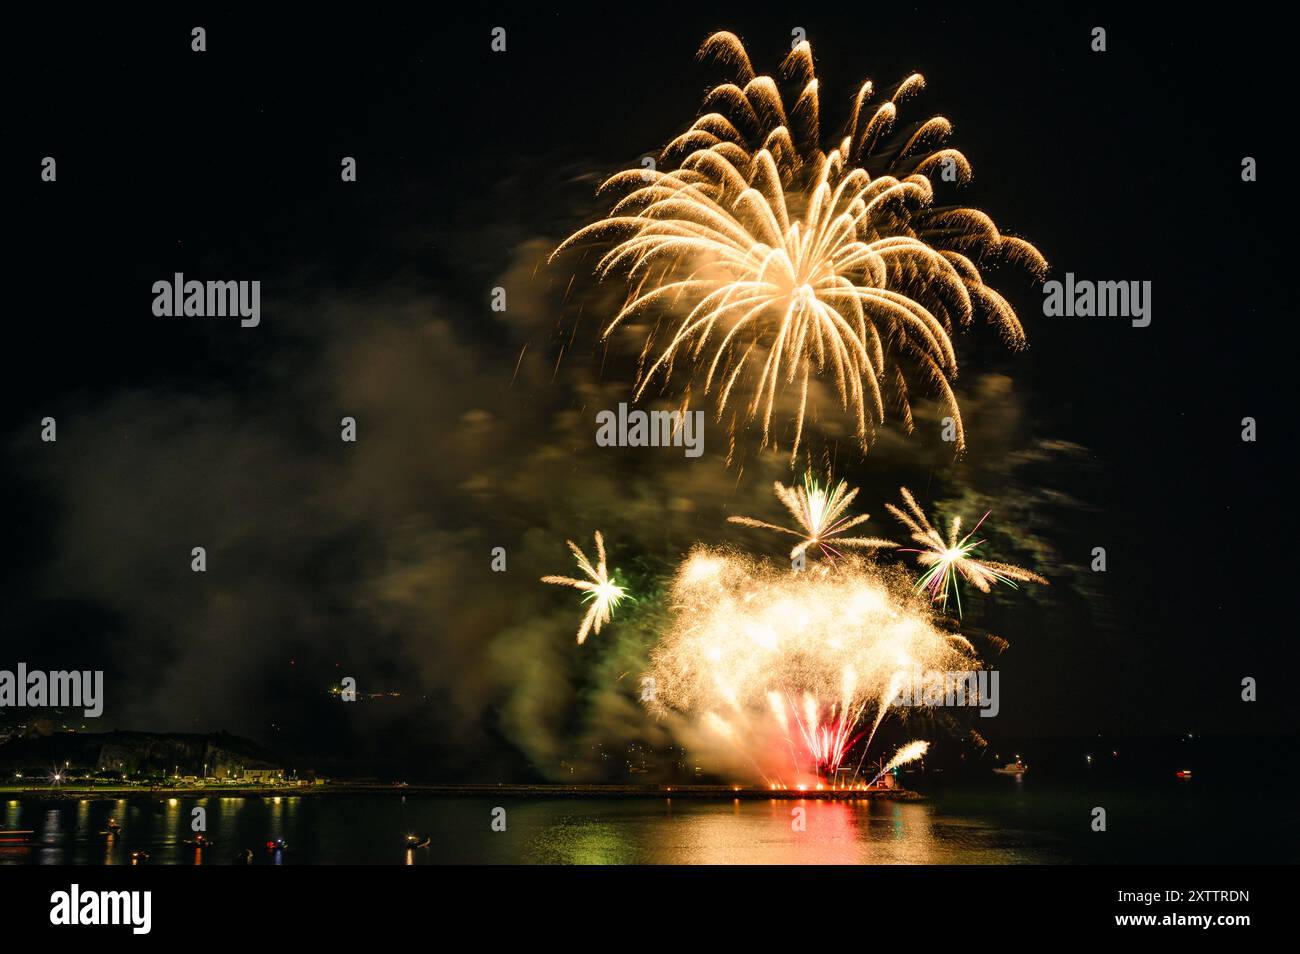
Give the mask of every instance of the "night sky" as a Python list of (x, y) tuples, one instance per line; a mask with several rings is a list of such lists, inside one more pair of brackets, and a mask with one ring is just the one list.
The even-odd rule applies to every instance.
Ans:
[[(633, 625), (574, 647), (575, 600), (537, 577), (571, 569), (562, 541), (600, 528), (619, 545), (611, 560), (642, 585), (663, 576), (694, 541), (736, 540), (726, 514), (778, 517), (769, 487), (789, 472), (778, 458), (724, 469), (719, 435), (704, 458), (593, 446), (593, 411), (629, 399), (627, 363), (597, 344), (599, 293), (580, 314), (569, 278), (591, 287), (588, 261), (545, 262), (559, 240), (608, 208), (592, 194), (599, 179), (655, 151), (688, 126), (718, 72), (693, 60), (701, 40), (718, 28), (741, 35), (759, 72), (775, 70), (797, 25), (808, 32), (823, 88), (823, 128), (837, 127), (862, 77), (888, 89), (916, 69), (928, 80), (909, 117), (948, 116), (976, 175), (961, 197), (1046, 254), (1051, 276), (1152, 282), (1153, 321), (1043, 318), (1039, 287), (1009, 269), (991, 279), (1024, 320), (1031, 347), (1014, 355), (980, 325), (957, 339), (970, 454), (957, 466), (939, 440), (894, 432), (864, 457), (847, 441), (835, 446), (835, 470), (861, 486), (874, 533), (889, 529), (882, 506), (904, 482), (926, 501), (960, 500), (963, 489), (993, 506), (989, 539), (1011, 563), (1045, 558), (1050, 591), (999, 596), (973, 621), (1004, 637), (1002, 716), (986, 736), (1221, 733), (1253, 737), (1294, 729), (1291, 525), (1293, 358), (1282, 232), (1292, 194), (1277, 96), (1292, 58), (1282, 41), (1226, 20), (1177, 22), (1134, 10), (1008, 15), (917, 6), (735, 14), (631, 4), (597, 13), (505, 11), (411, 19), (345, 15), (66, 18), (14, 25), (3, 71), (11, 95), (2, 118), (9, 246), (0, 463), (4, 533), (0, 667), (106, 669), (106, 715), (91, 729), (231, 730), (320, 763), (410, 767), (431, 777), (525, 777), (592, 743), (656, 737), (616, 682), (636, 659)], [(262, 280), (262, 323), (154, 317), (150, 285), (177, 271), (189, 278)], [(344, 709), (324, 692), (343, 675), (403, 696)], [(1240, 702), (1242, 677), (1260, 679), (1259, 703)], [(190, 547), (207, 546), (208, 573), (190, 572)], [(507, 547), (508, 573), (489, 572), (491, 547)], [(358, 418), (358, 443), (338, 440), (342, 416)], [(1093, 546), (1107, 548), (1108, 573), (1088, 571)], [(340, 182), (341, 157), (357, 157), (358, 182)], [(207, 27), (208, 52), (190, 52), (192, 26)], [(1242, 157), (1258, 159), (1260, 182), (1241, 182)], [(57, 418), (58, 443), (41, 443), (40, 419)], [(57, 157), (57, 183), (39, 181), (45, 155)], [(507, 28), (507, 53), (490, 51), (492, 27)], [(1258, 442), (1240, 440), (1242, 417), (1258, 419)], [(1088, 48), (1096, 25), (1108, 28), (1108, 52)], [(494, 286), (509, 292), (504, 315), (488, 308)]]

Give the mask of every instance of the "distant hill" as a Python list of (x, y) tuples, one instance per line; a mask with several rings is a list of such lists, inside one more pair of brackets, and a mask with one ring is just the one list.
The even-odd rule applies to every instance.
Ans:
[(73, 769), (141, 774), (157, 772), (191, 775), (206, 775), (218, 777), (248, 769), (277, 769), (285, 767), (285, 760), (270, 750), (251, 740), (223, 732), (207, 734), (115, 731), (103, 733), (60, 733), (44, 736), (13, 738), (0, 746), (0, 771), (7, 773), (22, 770), (46, 771), (67, 764)]

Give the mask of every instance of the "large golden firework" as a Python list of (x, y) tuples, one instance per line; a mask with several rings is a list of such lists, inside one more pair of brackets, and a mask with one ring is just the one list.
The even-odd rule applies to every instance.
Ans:
[(624, 193), (607, 217), (574, 233), (551, 256), (589, 241), (615, 242), (595, 267), (600, 275), (625, 270), (630, 288), (626, 302), (604, 329), (605, 338), (635, 318), (651, 318), (635, 389), (638, 398), (659, 375), (666, 387), (680, 358), (690, 367), (683, 402), (697, 383), (714, 396), (719, 421), (730, 406), (732, 434), (760, 419), (763, 446), (778, 446), (771, 420), (780, 395), (798, 395), (791, 458), (798, 453), (813, 382), (828, 375), (864, 449), (870, 445), (890, 399), (907, 430), (913, 429), (907, 375), (917, 375), (941, 397), (955, 423), (958, 453), (965, 441), (951, 382), (959, 370), (950, 335), (978, 312), (986, 314), (1012, 348), (1024, 345), (1024, 332), (1010, 304), (982, 281), (980, 268), (997, 259), (1025, 264), (1041, 276), (1047, 263), (1030, 243), (1001, 233), (979, 209), (936, 206), (932, 180), (965, 183), (972, 172), (966, 157), (944, 144), (953, 127), (940, 115), (906, 129), (898, 123), (898, 105), (925, 86), (920, 74), (909, 75), (886, 100), (872, 106), (872, 83), (860, 87), (842, 135), (824, 152), (821, 145), (819, 90), (809, 43), (796, 45), (781, 66), (781, 79), (799, 91), (790, 110), (774, 77), (755, 75), (742, 42), (724, 31), (706, 39), (698, 54), (731, 66), (736, 78), (709, 91), (698, 120), (665, 148), (657, 169), (626, 170), (608, 179), (599, 190)]
[(741, 756), (771, 779), (787, 779), (811, 772), (822, 777), (833, 776), (852, 747), (861, 741), (864, 754), (902, 687), (925, 674), (973, 670), (978, 664), (966, 639), (939, 630), (926, 602), (918, 599), (888, 571), (849, 555), (833, 573), (793, 573), (724, 551), (697, 547), (681, 565), (670, 592), (671, 624), (651, 652), (652, 710), (662, 714), (676, 712), (693, 718), (705, 732), (701, 738), (724, 741), (724, 750)]

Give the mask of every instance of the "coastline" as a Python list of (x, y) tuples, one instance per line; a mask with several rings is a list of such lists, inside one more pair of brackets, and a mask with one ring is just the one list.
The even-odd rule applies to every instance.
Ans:
[(665, 798), (773, 800), (877, 800), (916, 801), (924, 798), (919, 793), (905, 789), (838, 790), (832, 789), (775, 789), (767, 787), (688, 784), (684, 785), (518, 784), (433, 784), (423, 785), (332, 782), (327, 784), (266, 786), (196, 785), (142, 788), (132, 786), (114, 787), (0, 787), (0, 800), (101, 801), (189, 798), (265, 798), (375, 795), (379, 796), (408, 795), (463, 797), (498, 795), (526, 798)]

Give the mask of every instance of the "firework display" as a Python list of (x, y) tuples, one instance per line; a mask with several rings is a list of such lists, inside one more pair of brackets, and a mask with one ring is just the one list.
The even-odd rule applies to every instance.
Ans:
[(584, 643), (590, 631), (599, 634), (603, 624), (610, 621), (613, 610), (625, 599), (629, 598), (624, 588), (611, 579), (606, 566), (606, 557), (602, 535), (598, 530), (594, 534), (598, 561), (594, 565), (574, 542), (566, 541), (580, 569), (588, 579), (581, 579), (552, 575), (542, 577), (541, 582), (571, 587), (584, 592), (583, 601), (590, 604), (577, 632), (577, 644)]
[(999, 260), (1024, 265), (1040, 277), (1047, 265), (1033, 245), (1003, 233), (978, 209), (936, 205), (934, 179), (967, 182), (972, 168), (961, 152), (945, 145), (953, 125), (939, 115), (911, 128), (899, 121), (899, 107), (924, 87), (923, 77), (913, 73), (875, 105), (870, 81), (859, 88), (843, 133), (822, 149), (819, 87), (808, 42), (798, 43), (781, 66), (781, 81), (798, 92), (788, 109), (777, 78), (755, 74), (743, 44), (730, 32), (709, 37), (698, 52), (733, 69), (735, 76), (706, 94), (702, 116), (664, 149), (659, 168), (627, 170), (606, 180), (600, 192), (621, 195), (607, 217), (571, 235), (552, 255), (590, 243), (614, 243), (595, 265), (598, 274), (626, 273), (628, 300), (603, 330), (606, 338), (625, 325), (647, 328), (635, 393), (638, 399), (656, 379), (668, 384), (677, 365), (688, 365), (683, 403), (694, 385), (713, 395), (718, 420), (729, 411), (732, 434), (757, 420), (765, 447), (779, 444), (772, 420), (779, 400), (788, 390), (795, 404), (790, 460), (799, 449), (816, 382), (829, 378), (863, 448), (869, 446), (891, 403), (907, 430), (913, 427), (908, 377), (915, 377), (940, 396), (956, 426), (956, 450), (965, 448), (960, 414), (951, 384), (959, 369), (951, 335), (978, 313), (986, 315), (1013, 349), (1026, 339), (1012, 306), (984, 282), (981, 267)]
[(845, 512), (858, 493), (857, 489), (848, 490), (846, 482), (842, 480), (833, 486), (822, 487), (809, 472), (801, 486), (786, 487), (779, 482), (775, 483), (775, 494), (798, 523), (798, 531), (746, 517), (738, 516), (728, 517), (729, 522), (798, 536), (802, 538), (789, 552), (793, 561), (813, 546), (829, 559), (845, 555), (836, 547), (872, 549), (897, 546), (890, 540), (867, 537), (842, 537), (843, 533), (869, 519), (869, 515), (845, 516)]
[(1048, 584), (1047, 579), (1029, 570), (1008, 564), (976, 559), (977, 550), (985, 541), (971, 539), (990, 514), (986, 512), (967, 535), (961, 536), (962, 521), (959, 516), (951, 519), (947, 538), (933, 527), (907, 488), (900, 488), (901, 495), (907, 510), (903, 510), (889, 503), (885, 507), (911, 531), (912, 539), (922, 545), (923, 549), (908, 549), (904, 551), (918, 554), (918, 561), (927, 569), (917, 582), (917, 587), (928, 591), (932, 599), (946, 609), (949, 595), (954, 596), (960, 614), (960, 596), (957, 582), (959, 577), (966, 580), (983, 593), (988, 593), (994, 583), (1001, 583), (1016, 589), (1016, 581)]
[[(893, 768), (922, 756), (929, 743), (920, 739), (906, 745), (868, 782), (858, 778), (874, 736), (904, 688), (981, 666), (969, 639), (940, 627), (934, 606), (956, 592), (957, 575), (987, 593), (994, 582), (1047, 581), (1030, 570), (973, 558), (982, 542), (960, 537), (961, 518), (953, 518), (947, 540), (936, 531), (907, 488), (901, 490), (908, 512), (886, 505), (927, 549), (901, 548), (888, 540), (839, 536), (868, 518), (845, 515), (859, 492), (842, 481), (821, 483), (809, 472), (800, 487), (775, 486), (776, 492), (801, 529), (795, 530), (744, 517), (730, 517), (730, 522), (801, 537), (791, 553), (793, 567), (774, 566), (730, 550), (698, 545), (679, 566), (664, 600), (670, 619), (650, 650), (648, 709), (661, 717), (676, 714), (703, 731), (703, 745), (724, 744), (723, 762), (739, 772), (756, 772), (769, 786), (865, 787)], [(593, 564), (572, 540), (568, 544), (587, 579), (547, 576), (542, 581), (581, 589), (591, 604), (578, 632), (578, 642), (610, 620), (612, 610), (628, 595), (608, 574), (602, 535), (596, 532), (597, 561)], [(901, 568), (879, 560), (886, 550), (917, 554), (926, 572), (914, 586)], [(805, 569), (795, 558), (816, 547), (828, 560)], [(847, 756), (857, 747), (861, 754), (851, 775)], [(868, 551), (870, 557), (843, 552), (854, 547)]]
[(916, 600), (899, 577), (858, 558), (847, 558), (832, 569), (800, 573), (775, 568), (728, 551), (699, 547), (683, 562), (671, 589), (672, 625), (651, 652), (657, 708), (693, 713), (770, 781), (835, 780), (849, 751), (859, 740), (866, 748), (902, 682), (917, 672), (969, 669), (977, 664), (964, 640), (937, 629), (925, 602)]
[[(861, 448), (869, 448), (892, 406), (906, 430), (914, 429), (909, 381), (918, 380), (943, 403), (960, 454), (966, 441), (952, 384), (959, 370), (953, 335), (982, 315), (1013, 349), (1025, 345), (1025, 334), (1012, 306), (984, 282), (984, 270), (1001, 261), (1022, 266), (1041, 277), (1047, 264), (1032, 244), (1001, 233), (983, 211), (938, 204), (935, 184), (970, 180), (970, 162), (948, 143), (953, 125), (940, 115), (909, 127), (900, 118), (900, 107), (924, 88), (924, 78), (913, 73), (882, 98), (868, 81), (859, 88), (842, 131), (823, 144), (820, 87), (807, 41), (795, 44), (775, 77), (757, 74), (739, 37), (722, 31), (704, 41), (698, 57), (729, 69), (733, 77), (708, 91), (698, 120), (665, 147), (657, 163), (609, 177), (598, 192), (618, 197), (607, 216), (576, 231), (550, 255), (602, 246), (595, 272), (626, 277), (627, 298), (603, 326), (603, 340), (620, 333), (636, 341), (641, 357), (632, 392), (637, 400), (657, 381), (686, 411), (697, 389), (712, 397), (717, 419), (727, 419), (733, 453), (741, 434), (756, 423), (762, 449), (779, 450), (787, 434), (792, 468), (810, 421), (826, 422), (822, 392), (829, 385)], [(859, 490), (806, 473), (801, 483), (773, 487), (795, 525), (783, 526), (747, 516), (729, 516), (729, 523), (793, 536), (789, 568), (768, 566), (735, 552), (698, 545), (679, 567), (666, 598), (669, 620), (650, 650), (651, 708), (662, 716), (675, 713), (743, 760), (737, 771), (759, 772), (771, 784), (858, 784), (857, 771), (845, 779), (847, 755), (860, 748), (859, 768), (901, 684), (919, 672), (979, 668), (970, 641), (939, 626), (959, 577), (987, 594), (994, 583), (1046, 582), (1030, 570), (977, 558), (982, 544), (954, 518), (947, 539), (936, 531), (905, 488), (906, 512), (887, 504), (924, 549), (905, 549), (881, 537), (849, 535), (870, 517), (849, 511)], [(573, 547), (591, 582), (548, 577), (546, 581), (584, 588), (595, 600), (578, 636), (599, 627), (622, 594), (608, 580)], [(925, 572), (914, 586), (897, 563), (900, 554), (916, 553)], [(901, 749), (888, 768), (921, 757), (928, 743), (920, 739)], [(776, 417), (793, 408), (789, 427)]]
[[(1274, 487), (1289, 464), (1287, 349), (1262, 343), (1292, 305), (1285, 166), (1290, 33), (1246, 9), (1211, 21), (1132, 3), (1085, 14), (1063, 5), (742, 6), (664, 10), (625, 2), (587, 10), (500, 4), (406, 16), (249, 13), (76, 17), (51, 3), (23, 12), (6, 127), (16, 243), (2, 454), (6, 615), (0, 665), (0, 892), (21, 921), (193, 938), (192, 876), (218, 889), (202, 906), (261, 935), (383, 943), (385, 926), (434, 920), (440, 929), (568, 927), (580, 938), (730, 945), (830, 942), (885, 943), (973, 896), (959, 870), (985, 879), (970, 934), (1036, 940), (1145, 927), (1241, 929), (1270, 920), (1251, 872), (1299, 862), (1300, 706), (1284, 685), (1296, 649), (1252, 559), (1289, 506)], [(502, 893), (493, 877), (371, 876), (371, 868), (518, 868)], [(1187, 600), (1184, 553), (1210, 565), (1213, 587)], [(830, 885), (855, 871), (870, 882), (861, 913)], [(593, 866), (645, 867), (645, 876), (590, 879)], [(366, 869), (359, 878), (309, 876), (317, 866)]]

